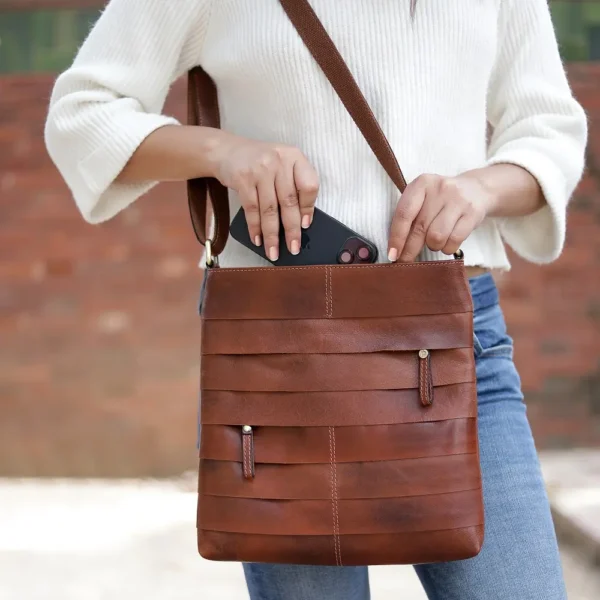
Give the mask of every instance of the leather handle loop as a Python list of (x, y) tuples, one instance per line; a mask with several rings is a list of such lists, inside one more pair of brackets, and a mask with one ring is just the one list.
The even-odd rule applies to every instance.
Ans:
[[(324, 73), (380, 163), (400, 192), (406, 188), (406, 180), (390, 145), (366, 99), (340, 53), (314, 11), (308, 0), (279, 0), (284, 10), (313, 57)], [(230, 215), (227, 189), (215, 179), (196, 179), (188, 181), (188, 200), (192, 222), (198, 240), (203, 244), (207, 241), (207, 219), (208, 201), (212, 204), (215, 224), (211, 247), (213, 256), (218, 256), (224, 248), (229, 234)], [(207, 73), (199, 66), (190, 71), (188, 79), (188, 121), (190, 125), (220, 128), (220, 121), (216, 86)]]
[[(214, 215), (214, 229), (211, 246), (212, 254), (216, 257), (222, 252), (228, 239), (230, 218), (228, 191), (219, 181), (213, 178), (190, 179), (187, 184), (188, 192), (188, 202), (192, 223), (196, 236), (200, 243), (204, 245), (208, 239), (207, 226), (209, 206), (209, 201)], [(188, 121), (189, 125), (220, 128), (220, 119), (216, 86), (208, 74), (199, 66), (189, 72), (188, 79)]]

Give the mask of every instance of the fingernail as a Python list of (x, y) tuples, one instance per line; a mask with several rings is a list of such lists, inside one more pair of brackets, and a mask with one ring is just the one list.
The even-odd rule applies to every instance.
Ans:
[(398, 258), (398, 250), (395, 248), (391, 248), (388, 253), (388, 260), (391, 262), (396, 262)]
[(261, 237), (260, 235), (256, 235), (254, 239), (254, 244), (258, 247), (262, 246), (261, 245)]
[(269, 256), (270, 260), (274, 262), (277, 261), (278, 257), (278, 252), (276, 247), (271, 247), (269, 250)]
[(302, 227), (303, 229), (307, 229), (310, 225), (311, 221), (311, 219), (309, 215), (304, 215), (302, 219)]
[(295, 255), (299, 254), (300, 250), (299, 243), (297, 240), (293, 240), (291, 244), (291, 252), (294, 256)]

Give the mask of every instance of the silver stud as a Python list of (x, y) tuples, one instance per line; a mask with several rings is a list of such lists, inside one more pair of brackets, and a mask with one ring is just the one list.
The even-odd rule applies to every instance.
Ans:
[(244, 433), (248, 434), (252, 432), (252, 427), (248, 425), (244, 425), (242, 428), (243, 433)]
[(419, 357), (422, 359), (426, 359), (429, 355), (429, 351), (425, 349), (423, 349), (419, 351)]

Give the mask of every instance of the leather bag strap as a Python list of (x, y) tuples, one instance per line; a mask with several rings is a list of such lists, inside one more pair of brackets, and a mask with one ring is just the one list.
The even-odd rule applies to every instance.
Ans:
[[(214, 213), (214, 228), (210, 250), (214, 256), (218, 256), (225, 247), (229, 233), (230, 216), (228, 190), (215, 178), (199, 178), (188, 181), (188, 202), (192, 223), (196, 236), (201, 244), (206, 245), (208, 237), (207, 224), (210, 204)], [(188, 123), (192, 125), (216, 128), (220, 128), (220, 119), (216, 86), (208, 74), (199, 66), (189, 72), (188, 79)]]
[(319, 65), (379, 161), (400, 192), (404, 191), (406, 182), (398, 162), (390, 145), (368, 103), (344, 60), (310, 4), (308, 0), (279, 0), (286, 13), (315, 60)]
[[(406, 180), (390, 145), (367, 101), (337, 48), (314, 11), (308, 0), (279, 0), (284, 10), (313, 57), (322, 70), (384, 169), (401, 193), (406, 187)], [(207, 241), (207, 212), (209, 199), (213, 207), (215, 224), (211, 247), (212, 256), (217, 256), (224, 248), (228, 238), (230, 218), (227, 189), (214, 178), (189, 180), (188, 185), (188, 200), (192, 221), (197, 238), (204, 245)], [(218, 128), (220, 124), (216, 85), (201, 67), (196, 67), (188, 75), (188, 107), (190, 124)]]

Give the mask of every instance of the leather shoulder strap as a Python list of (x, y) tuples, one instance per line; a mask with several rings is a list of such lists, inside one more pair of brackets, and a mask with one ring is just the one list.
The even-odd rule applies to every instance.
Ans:
[[(367, 101), (337, 48), (320, 21), (308, 0), (279, 0), (283, 8), (313, 57), (324, 73), (379, 161), (401, 193), (406, 188), (406, 180), (390, 145)], [(196, 235), (201, 243), (206, 243), (207, 202), (210, 198), (215, 217), (215, 225), (211, 251), (217, 256), (223, 249), (229, 234), (229, 207), (227, 190), (215, 179), (197, 179), (188, 181), (188, 197), (191, 217)], [(216, 87), (210, 77), (198, 66), (190, 72), (188, 83), (189, 124), (216, 127), (220, 127)]]
[(308, 0), (279, 0), (282, 6), (302, 39), (316, 61), (319, 65), (381, 164), (396, 186), (402, 192), (406, 188), (406, 182), (403, 173), (387, 139), (369, 105), (340, 53), (314, 11)]

